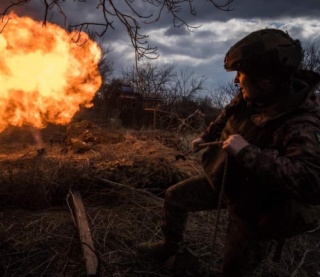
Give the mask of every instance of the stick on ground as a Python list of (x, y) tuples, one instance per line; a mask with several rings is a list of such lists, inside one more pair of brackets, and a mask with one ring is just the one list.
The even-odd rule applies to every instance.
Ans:
[(74, 207), (80, 238), (82, 245), (83, 253), (86, 265), (87, 272), (87, 276), (97, 276), (97, 271), (98, 261), (96, 256), (94, 252), (94, 247), (92, 238), (87, 219), (83, 202), (79, 191), (73, 191), (72, 193), (73, 197)]

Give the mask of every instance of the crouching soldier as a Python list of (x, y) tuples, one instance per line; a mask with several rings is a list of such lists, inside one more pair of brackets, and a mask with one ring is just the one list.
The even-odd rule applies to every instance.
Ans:
[(192, 143), (196, 152), (198, 144), (219, 140), (223, 142), (221, 146), (209, 148), (203, 155), (203, 165), (206, 176), (193, 177), (170, 187), (166, 193), (161, 227), (165, 240), (154, 243), (144, 243), (138, 246), (139, 252), (160, 260), (165, 260), (178, 251), (182, 242), (189, 212), (208, 210), (217, 208), (224, 171), (224, 166), (228, 156), (227, 173), (223, 195), (224, 205), (228, 210), (229, 222), (223, 261), (223, 277), (242, 276), (255, 269), (265, 256), (271, 240), (282, 240), (315, 228), (319, 215), (320, 193), (320, 107), (319, 98), (315, 90), (320, 81), (320, 76), (313, 72), (298, 69), (302, 59), (302, 49), (298, 40), (294, 40), (285, 32), (274, 29), (267, 29), (253, 32), (231, 47), (226, 55), (224, 67), (228, 71), (236, 71), (235, 83), (240, 85), (239, 93), (225, 108), (218, 117), (198, 139)]

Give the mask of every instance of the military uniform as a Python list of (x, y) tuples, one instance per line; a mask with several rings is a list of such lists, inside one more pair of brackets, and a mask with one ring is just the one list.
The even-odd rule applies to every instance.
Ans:
[(224, 66), (227, 71), (237, 71), (235, 82), (240, 84), (240, 92), (211, 124), (202, 136), (193, 142), (194, 148), (204, 141), (209, 142), (217, 140), (223, 141), (223, 146), (217, 144), (207, 149), (203, 156), (202, 162), (205, 175), (189, 179), (169, 188), (166, 194), (162, 222), (162, 229), (165, 239), (161, 242), (140, 244), (140, 253), (166, 258), (176, 252), (183, 238), (188, 212), (212, 209), (216, 209), (223, 180), (225, 185), (223, 193), (224, 207), (228, 208), (229, 222), (223, 262), (223, 277), (241, 276), (254, 269), (265, 256), (271, 240), (282, 240), (312, 229), (318, 223), (320, 198), (320, 110), (319, 95), (314, 91), (320, 81), (320, 76), (312, 72), (298, 70), (302, 59), (302, 48), (300, 42), (291, 38), (287, 33), (277, 29), (263, 29), (251, 33), (232, 46), (225, 56)]
[[(214, 122), (213, 121), (202, 136), (205, 141), (225, 140), (231, 135), (238, 134), (248, 141), (249, 145), (245, 147), (234, 157), (229, 157), (228, 163), (226, 184), (224, 194), (224, 204), (229, 210), (229, 224), (223, 264), (223, 276), (241, 276), (241, 272), (254, 269), (265, 256), (271, 239), (279, 239), (288, 238), (314, 228), (319, 218), (320, 192), (320, 102), (314, 88), (320, 81), (320, 76), (312, 72), (299, 70), (293, 83), (293, 89), (291, 93), (280, 98), (273, 104), (262, 107), (244, 100), (241, 93), (237, 95)], [(217, 145), (207, 150), (203, 156), (203, 165), (206, 175), (186, 180), (169, 188), (166, 193), (162, 224), (162, 231), (167, 241), (178, 242), (182, 241), (188, 212), (213, 209), (217, 208), (219, 192), (221, 188), (226, 152)]]

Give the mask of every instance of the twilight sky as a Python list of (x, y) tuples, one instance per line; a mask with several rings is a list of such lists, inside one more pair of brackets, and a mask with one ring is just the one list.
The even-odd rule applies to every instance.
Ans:
[[(187, 68), (193, 71), (198, 75), (204, 75), (208, 78), (205, 85), (209, 91), (214, 87), (224, 84), (233, 78), (234, 74), (225, 72), (223, 65), (224, 55), (234, 43), (252, 31), (264, 28), (277, 28), (287, 31), (295, 39), (300, 39), (304, 45), (311, 43), (320, 44), (320, 0), (234, 0), (229, 7), (234, 9), (228, 12), (224, 12), (217, 9), (208, 0), (196, 0), (193, 4), (197, 12), (196, 17), (190, 14), (188, 5), (182, 5), (179, 16), (191, 25), (196, 26), (201, 25), (201, 27), (189, 33), (184, 26), (179, 28), (173, 27), (172, 17), (165, 9), (158, 23), (146, 25), (141, 23), (141, 33), (149, 35), (148, 41), (151, 46), (158, 47), (159, 58), (155, 63), (164, 63), (173, 62), (177, 64), (179, 68)], [(134, 64), (134, 52), (125, 29), (116, 18), (111, 18), (114, 23), (115, 30), (109, 29), (104, 39), (104, 44), (111, 48), (110, 58), (115, 63), (115, 76), (119, 75), (121, 69)], [(68, 19), (68, 24), (75, 24), (85, 22), (104, 22), (101, 9), (96, 8), (100, 0), (89, 0), (82, 2), (67, 0), (61, 6)], [(19, 15), (27, 15), (39, 20), (43, 19), (44, 13), (44, 7), (40, 0), (32, 0), (27, 4), (12, 9)], [(156, 17), (156, 8), (141, 0), (137, 0), (132, 4), (142, 15), (155, 14), (149, 20)], [(113, 0), (119, 10), (133, 14), (124, 0)], [(63, 20), (56, 8), (50, 11), (49, 18), (53, 21), (61, 24)], [(10, 4), (10, 0), (0, 0), (0, 13)], [(225, 0), (218, 0), (217, 3), (224, 4)]]

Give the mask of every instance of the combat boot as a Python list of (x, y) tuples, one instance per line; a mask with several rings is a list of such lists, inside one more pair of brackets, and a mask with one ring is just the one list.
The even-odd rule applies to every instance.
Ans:
[(137, 246), (137, 251), (139, 254), (155, 260), (161, 261), (165, 261), (178, 252), (180, 248), (180, 244), (176, 243), (168, 242), (164, 241), (160, 241), (158, 242), (148, 242), (142, 243)]

